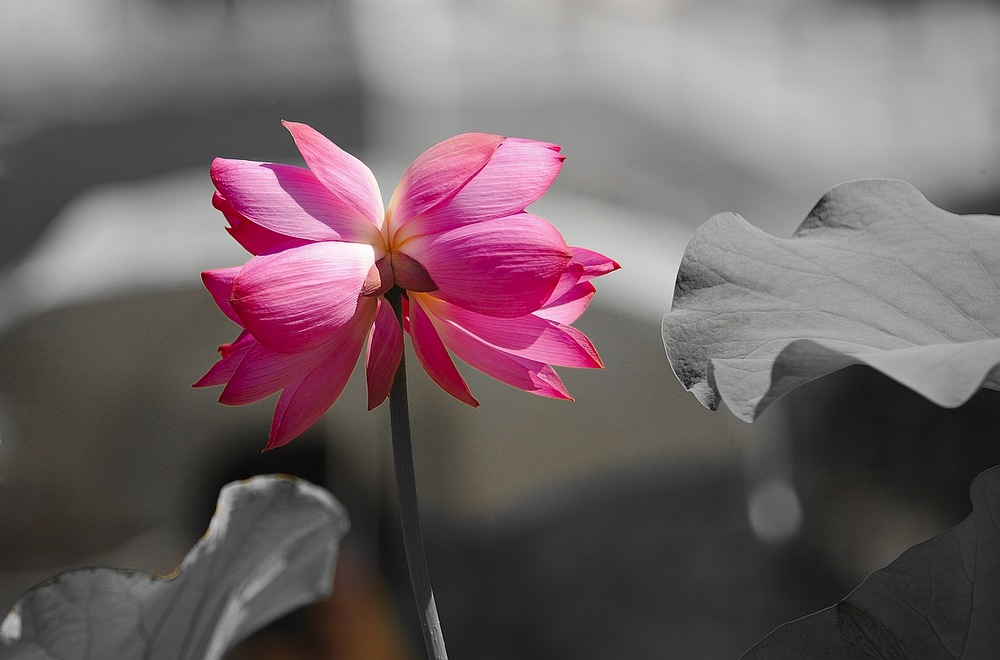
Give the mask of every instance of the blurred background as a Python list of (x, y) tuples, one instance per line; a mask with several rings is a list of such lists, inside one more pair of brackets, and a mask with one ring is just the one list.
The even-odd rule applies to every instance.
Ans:
[(845, 180), (871, 176), (909, 180), (937, 205), (952, 211), (1000, 214), (1000, 2), (861, 0), (468, 0), (34, 0), (0, 5), (0, 611), (31, 585), (67, 566), (103, 564), (170, 572), (204, 530), (222, 483), (258, 472), (290, 472), (324, 485), (345, 502), (353, 518), (332, 600), (296, 613), (242, 645), (232, 658), (408, 658), (420, 649), (394, 512), (386, 408), (366, 413), (361, 373), (320, 425), (287, 447), (261, 456), (274, 401), (236, 409), (217, 405), (217, 392), (190, 389), (236, 332), (201, 288), (198, 272), (246, 260), (210, 203), (209, 163), (214, 156), (301, 162), (279, 119), (307, 122), (373, 167), (386, 198), (410, 160), (441, 139), (473, 129), (560, 143), (568, 159), (558, 180), (533, 210), (557, 225), (569, 241), (618, 259), (623, 269), (598, 281), (599, 296), (579, 323), (605, 358), (605, 372), (562, 372), (576, 403), (541, 400), (464, 370), (482, 408), (467, 410), (410, 369), (418, 489), (445, 634), (455, 658), (736, 657), (778, 624), (831, 604), (902, 550), (959, 522), (969, 511), (967, 488), (975, 474), (998, 462), (997, 392), (984, 392), (959, 410), (943, 411), (871, 373), (851, 369), (796, 391), (751, 426), (701, 408), (673, 379), (658, 331), (687, 237), (714, 213), (734, 210), (768, 232), (787, 237), (824, 193)]

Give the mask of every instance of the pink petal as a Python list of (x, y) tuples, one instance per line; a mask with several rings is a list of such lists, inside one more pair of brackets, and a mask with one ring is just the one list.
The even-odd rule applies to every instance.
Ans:
[(241, 321), (230, 303), (233, 281), (242, 267), (232, 267), (207, 271), (202, 272), (202, 279), (205, 286), (222, 312), (232, 321), (242, 326)]
[(478, 407), (479, 403), (473, 396), (465, 381), (457, 370), (438, 334), (419, 302), (421, 294), (414, 294), (410, 297), (408, 330), (410, 334), (415, 355), (432, 380), (453, 397), (473, 407)]
[(285, 388), (278, 400), (267, 445), (265, 451), (287, 444), (314, 424), (336, 401), (345, 389), (356, 364), (375, 313), (376, 304), (366, 305), (364, 318), (354, 325), (350, 332), (345, 332), (338, 341), (332, 343), (326, 359), (300, 380)]
[(620, 265), (613, 260), (601, 254), (589, 249), (577, 247), (569, 247), (573, 255), (572, 262), (581, 264), (584, 268), (583, 274), (580, 280), (585, 281), (607, 274), (616, 270), (620, 269)]
[(587, 337), (577, 329), (534, 315), (530, 315), (514, 318), (495, 318), (474, 313), (428, 295), (420, 297), (421, 303), (433, 320), (445, 345), (451, 348), (461, 342), (474, 342), (487, 345), (507, 354), (546, 364), (582, 368), (602, 368), (603, 364), (594, 347)]
[(409, 320), (410, 316), (409, 307), (409, 302), (408, 298), (404, 296), (402, 299), (402, 321), (403, 329), (406, 334), (410, 334)]
[(222, 212), (230, 225), (227, 230), (232, 237), (247, 251), (255, 255), (272, 253), (311, 242), (305, 239), (289, 237), (269, 230), (254, 223), (241, 214), (223, 197), (215, 191), (212, 201), (214, 207)]
[(239, 356), (231, 356), (220, 359), (196, 382), (191, 386), (197, 388), (209, 387), (223, 385), (227, 382), (239, 364)]
[(484, 344), (467, 343), (453, 347), (454, 354), (471, 366), (501, 382), (523, 391), (541, 396), (572, 401), (573, 397), (569, 394), (561, 380), (550, 365), (517, 357), (491, 348)]
[(587, 308), (596, 291), (595, 287), (588, 281), (583, 281), (561, 295), (552, 299), (543, 306), (535, 315), (544, 318), (566, 325), (573, 323), (580, 317)]
[(444, 198), (441, 202), (412, 219), (397, 217), (401, 224), (393, 241), (400, 242), (413, 235), (440, 232), (466, 224), (515, 215), (539, 199), (559, 173), (564, 159), (557, 145), (514, 138), (506, 138), (495, 151), (488, 163), (452, 195)]
[(404, 173), (392, 196), (387, 213), (390, 224), (390, 236), (408, 221), (434, 206), (463, 186), (487, 164), (504, 139), (500, 136), (478, 133), (468, 133), (451, 138), (432, 147), (419, 156)]
[(368, 393), (368, 411), (380, 405), (388, 396), (403, 352), (402, 328), (389, 303), (380, 297), (377, 301), (377, 314), (369, 337), (366, 358), (366, 370)]
[(582, 278), (584, 266), (571, 260), (567, 265), (562, 274), (559, 281), (546, 302), (550, 302), (559, 298), (578, 284)]
[(413, 237), (398, 249), (419, 262), (426, 270), (438, 288), (434, 295), (470, 310), (491, 316), (506, 317), (523, 316), (539, 309), (550, 297), (572, 256), (560, 233), (545, 220), (526, 213), (465, 226), (444, 233)]
[(258, 343), (245, 328), (232, 343), (221, 345), (218, 350), (222, 357), (226, 357), (230, 354), (248, 347), (251, 345)]
[(373, 249), (370, 245), (321, 241), (270, 255), (254, 256), (242, 269), (233, 282), (231, 302), (243, 325), (265, 346), (276, 352), (289, 353), (305, 351), (326, 341), (354, 320), (361, 290), (374, 263)]
[(235, 211), (257, 225), (282, 235), (313, 241), (344, 241), (380, 244), (382, 239), (377, 227), (354, 207), (345, 203), (330, 191), (307, 169), (286, 165), (216, 158), (211, 166), (211, 176), (219, 193)]
[(329, 350), (326, 345), (307, 351), (296, 353), (277, 353), (257, 343), (245, 351), (243, 358), (231, 376), (219, 399), (220, 403), (227, 405), (244, 405), (258, 401), (296, 382), (318, 366), (328, 356)]
[(222, 385), (228, 382), (239, 366), (244, 356), (251, 344), (247, 343), (232, 350), (223, 350), (223, 348), (236, 346), (244, 336), (249, 337), (249, 335), (241, 334), (240, 339), (233, 343), (220, 348), (223, 357), (215, 363), (206, 374), (192, 386), (198, 388)]
[[(572, 399), (563, 384), (548, 364), (508, 353), (479, 340), (470, 334), (461, 332), (429, 313), (427, 317), (435, 330), (439, 333), (441, 339), (454, 354), (469, 365), (490, 376), (504, 383), (525, 391), (553, 398)], [(419, 294), (412, 298), (418, 302), (412, 309), (423, 309), (427, 296)]]
[(577, 247), (570, 247), (573, 257), (546, 303), (537, 311), (535, 315), (568, 325), (574, 322), (586, 309), (596, 290), (589, 280), (621, 268), (616, 262), (594, 251)]
[(351, 207), (377, 227), (381, 227), (384, 220), (384, 212), (379, 188), (375, 178), (370, 169), (359, 160), (341, 149), (317, 131), (306, 124), (283, 121), (283, 125), (289, 130), (308, 167), (320, 182), (345, 205)]
[(534, 390), (528, 390), (532, 393), (547, 397), (572, 401), (576, 400), (569, 393), (561, 379), (550, 365), (544, 365), (536, 371), (532, 372), (531, 377), (538, 389)]

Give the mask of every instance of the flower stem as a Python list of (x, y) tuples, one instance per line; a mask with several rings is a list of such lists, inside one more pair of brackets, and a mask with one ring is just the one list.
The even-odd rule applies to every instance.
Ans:
[[(401, 357), (389, 395), (390, 417), (395, 474), (400, 507), (404, 546), (413, 591), (428, 658), (432, 660), (447, 660), (447, 653), (430, 579), (419, 522), (406, 385), (405, 357)], [(398, 318), (402, 324), (402, 291), (398, 288), (394, 288), (385, 294)]]

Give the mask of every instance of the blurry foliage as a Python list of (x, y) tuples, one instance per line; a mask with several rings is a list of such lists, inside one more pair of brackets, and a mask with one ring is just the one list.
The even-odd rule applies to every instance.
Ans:
[(230, 484), (221, 491), (218, 508), (205, 536), (196, 544), (173, 576), (161, 577), (138, 571), (103, 568), (84, 568), (63, 573), (29, 591), (16, 604), (0, 626), (0, 657), (10, 660), (60, 660), (102, 658), (169, 660), (180, 658), (221, 659), (238, 641), (289, 611), (329, 595), (340, 541), (350, 525), (345, 510), (329, 493), (306, 482), (271, 475)]

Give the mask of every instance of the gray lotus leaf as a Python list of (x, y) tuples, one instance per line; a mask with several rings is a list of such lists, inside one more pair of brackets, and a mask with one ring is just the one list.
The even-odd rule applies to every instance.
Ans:
[(751, 422), (774, 401), (800, 385), (850, 365), (869, 365), (943, 407), (960, 406), (981, 387), (1000, 389), (1000, 217), (985, 215), (957, 215), (937, 208), (908, 183), (884, 180), (864, 180), (843, 184), (824, 196), (793, 235), (786, 240), (767, 235), (734, 213), (719, 214), (700, 227), (690, 241), (677, 277), (672, 310), (664, 316), (662, 331), (668, 358), (677, 378), (704, 405), (714, 411), (723, 400), (737, 417)]
[(145, 572), (107, 568), (87, 568), (68, 571), (28, 591), (16, 604), (0, 626), (0, 658), (7, 660), (143, 660), (219, 659), (252, 632), (296, 608), (328, 596), (332, 589), (333, 571), (341, 539), (350, 526), (344, 508), (326, 490), (295, 478), (267, 475), (229, 484), (221, 490), (217, 510), (204, 537), (195, 545), (172, 576), (161, 578)]

